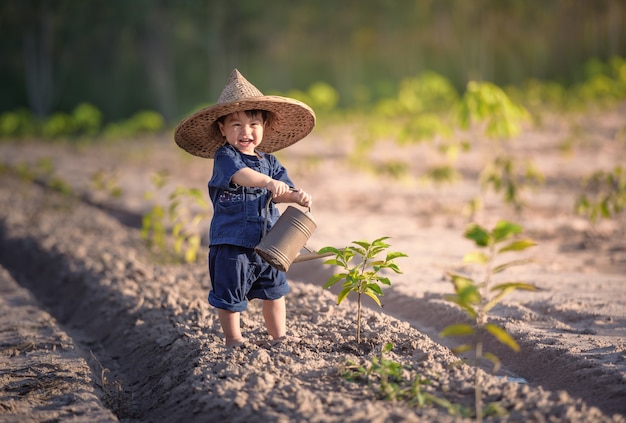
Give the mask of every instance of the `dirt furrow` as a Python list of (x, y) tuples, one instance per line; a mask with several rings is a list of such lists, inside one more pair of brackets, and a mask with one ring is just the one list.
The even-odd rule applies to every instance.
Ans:
[(0, 361), (0, 421), (12, 422), (64, 420), (71, 420), (78, 423), (107, 422), (117, 421), (116, 416), (104, 406), (100, 399), (103, 395), (101, 389), (101, 380), (93, 380), (91, 370), (72, 340), (53, 317), (42, 308), (27, 290), (20, 286), (6, 269), (0, 266)]
[[(421, 388), (467, 410), (472, 402), (472, 370), (465, 365), (455, 366), (456, 356), (404, 322), (371, 310), (364, 310), (363, 345), (356, 346), (354, 314), (350, 308), (336, 306), (332, 294), (312, 285), (295, 283), (288, 299), (290, 330), (305, 338), (301, 344), (274, 344), (268, 341), (258, 304), (252, 303), (243, 318), (243, 328), (250, 341), (246, 347), (229, 351), (223, 347), (217, 318), (206, 302), (207, 281), (204, 266), (169, 267), (153, 264), (142, 251), (137, 232), (124, 227), (102, 211), (33, 185), (3, 176), (0, 192), (0, 263), (8, 269), (16, 281), (29, 290), (64, 328), (81, 350), (94, 375), (106, 373), (106, 384), (100, 376), (107, 404), (122, 421), (205, 421), (209, 420), (286, 422), (291, 421), (345, 422), (370, 421), (462, 421), (453, 411), (432, 405), (421, 408), (406, 401), (383, 401), (374, 387), (345, 380), (340, 374), (348, 360), (364, 365), (380, 354), (381, 345), (392, 342), (394, 349), (388, 356), (401, 364), (407, 375), (419, 374), (431, 383)], [(483, 378), (486, 402), (496, 401), (507, 414), (490, 418), (495, 421), (561, 420), (570, 421), (624, 421), (620, 416), (609, 416), (562, 391), (551, 391), (511, 382), (485, 374)]]

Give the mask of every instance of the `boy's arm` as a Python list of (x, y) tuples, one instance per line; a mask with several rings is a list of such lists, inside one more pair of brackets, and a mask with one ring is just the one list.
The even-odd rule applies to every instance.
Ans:
[(269, 176), (249, 168), (244, 168), (237, 171), (233, 176), (231, 180), (236, 184), (249, 187), (253, 187), (266, 188), (271, 191), (275, 202), (282, 202), (297, 203), (304, 207), (311, 207), (312, 201), (312, 197), (301, 189), (297, 190), (293, 190), (285, 183), (281, 181), (273, 179)]
[(292, 190), (283, 195), (273, 200), (277, 203), (296, 203), (304, 207), (311, 207), (312, 203), (312, 196), (301, 189), (296, 190)]
[(272, 192), (274, 198), (280, 197), (288, 193), (291, 188), (285, 183), (281, 181), (273, 179), (269, 176), (246, 167), (239, 170), (234, 174), (231, 181), (239, 185), (250, 187), (266, 188)]

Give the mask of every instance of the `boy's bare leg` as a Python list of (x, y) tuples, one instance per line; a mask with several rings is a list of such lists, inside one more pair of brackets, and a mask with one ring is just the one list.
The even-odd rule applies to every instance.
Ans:
[(240, 323), (240, 313), (222, 309), (218, 309), (218, 315), (226, 340), (226, 347), (230, 347), (244, 344), (244, 339), (241, 332)]
[(286, 306), (284, 296), (276, 300), (263, 300), (263, 314), (269, 335), (274, 339), (278, 339), (286, 335)]

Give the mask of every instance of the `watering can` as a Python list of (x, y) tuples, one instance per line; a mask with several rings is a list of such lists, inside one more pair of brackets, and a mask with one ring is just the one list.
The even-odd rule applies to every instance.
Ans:
[[(269, 213), (269, 206), (272, 199), (270, 198), (267, 203), (266, 208), (266, 214), (262, 239), (254, 249), (261, 257), (265, 261), (275, 268), (282, 271), (287, 271), (292, 263), (310, 260), (325, 257), (333, 254), (331, 253), (321, 255), (308, 249), (305, 244), (308, 240), (317, 226), (310, 211), (310, 206), (306, 213), (293, 206), (289, 206), (271, 229), (267, 233), (267, 221)], [(303, 248), (309, 252), (301, 254)]]

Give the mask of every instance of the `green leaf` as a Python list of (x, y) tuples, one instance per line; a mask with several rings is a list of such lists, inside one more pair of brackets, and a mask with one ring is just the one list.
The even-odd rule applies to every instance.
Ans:
[(177, 237), (179, 236), (183, 228), (183, 223), (181, 222), (179, 222), (172, 227), (172, 236), (176, 238)]
[(381, 283), (388, 286), (391, 286), (391, 281), (386, 277), (379, 277), (378, 279), (380, 282)]
[(196, 234), (194, 234), (190, 236), (189, 235), (188, 242), (191, 248), (195, 248), (195, 249), (199, 248), (199, 247), (201, 243), (201, 239), (200, 235)]
[(202, 198), (203, 192), (201, 191), (197, 188), (190, 188), (188, 191), (189, 195), (193, 197), (200, 198)]
[(204, 218), (202, 215), (198, 214), (192, 218), (191, 223), (192, 226), (197, 226)]
[(352, 290), (351, 287), (345, 287), (339, 294), (337, 300), (337, 304), (340, 304), (348, 295)]
[(493, 235), (495, 242), (499, 242), (504, 240), (508, 238), (513, 235), (518, 234), (522, 232), (522, 228), (520, 225), (503, 220), (500, 220), (496, 225), (493, 230)]
[(467, 344), (463, 344), (456, 347), (452, 348), (452, 352), (457, 355), (459, 355), (469, 351), (473, 349), (473, 348), (471, 345)]
[(340, 250), (334, 247), (328, 246), (323, 248), (318, 251), (318, 254), (324, 254), (328, 253), (339, 254), (342, 252)]
[(471, 335), (475, 333), (474, 327), (468, 324), (453, 324), (444, 328), (439, 334), (440, 337), (457, 336), (464, 336)]
[(508, 282), (499, 284), (491, 288), (491, 291), (504, 290), (512, 289), (516, 290), (537, 291), (538, 289), (536, 285), (528, 283), (522, 282)]
[(376, 294), (368, 290), (367, 290), (363, 292), (363, 293), (371, 298), (376, 302), (379, 307), (382, 307), (382, 305), (379, 299), (376, 295)]
[(509, 288), (511, 289), (505, 289), (501, 291), (496, 295), (488, 301), (488, 302), (484, 307), (483, 311), (486, 313), (490, 311), (493, 307), (501, 301), (503, 297), (507, 295), (515, 289)]
[(393, 271), (398, 274), (403, 274), (403, 273), (398, 266), (394, 263), (391, 263), (387, 265), (387, 268), (391, 269)]
[(498, 252), (501, 253), (509, 251), (522, 251), (530, 247), (537, 245), (533, 240), (527, 239), (523, 239), (525, 240), (520, 240), (514, 241), (509, 244), (506, 246), (499, 249)]
[(380, 286), (375, 283), (369, 283), (371, 284), (367, 284), (367, 288), (374, 292), (375, 293), (380, 296), (383, 296), (383, 292)]
[(178, 201), (172, 201), (169, 206), (168, 211), (168, 215), (172, 217), (175, 216), (176, 212), (176, 210), (180, 204), (180, 202)]
[(460, 275), (454, 274), (449, 274), (452, 280), (455, 287), (455, 292), (456, 292), (461, 303), (466, 304), (478, 304), (481, 299), (478, 289), (473, 280)]
[(520, 351), (520, 347), (517, 343), (508, 332), (507, 332), (501, 327), (491, 323), (487, 323), (484, 327), (489, 333), (495, 337), (498, 341), (512, 349), (513, 351), (518, 352)]
[(490, 289), (491, 292), (500, 291), (497, 295), (490, 299), (490, 301), (486, 304), (484, 308), (484, 312), (489, 312), (502, 298), (515, 290), (520, 290), (535, 291), (538, 289), (535, 285), (522, 282), (509, 282), (497, 285)]
[(473, 280), (464, 276), (457, 274), (452, 273), (448, 273), (448, 275), (452, 280), (453, 283), (455, 287), (455, 291), (459, 292), (458, 291), (468, 286), (474, 285), (475, 284)]
[(177, 238), (175, 241), (174, 246), (174, 250), (176, 254), (180, 254), (182, 252), (182, 248), (184, 240), (184, 238)]
[(196, 261), (197, 257), (197, 250), (190, 248), (188, 249), (187, 249), (184, 256), (185, 262), (189, 263), (193, 263)]
[(342, 284), (342, 288), (347, 288), (347, 287), (351, 288), (356, 286), (356, 281), (348, 276), (346, 279), (346, 281)]
[(495, 267), (492, 272), (495, 274), (500, 273), (505, 270), (511, 267), (516, 266), (523, 265), (534, 261), (535, 260), (528, 258), (530, 259), (513, 260), (515, 261), (508, 262)]
[(468, 263), (472, 263), (485, 264), (487, 263), (489, 259), (488, 255), (482, 252), (478, 251), (474, 251), (467, 254), (463, 257), (463, 262)]
[(401, 252), (392, 252), (387, 254), (385, 262), (386, 261), (388, 262), (397, 258), (403, 257), (407, 257), (409, 256)]
[(371, 244), (365, 241), (353, 241), (352, 243), (362, 247), (365, 250), (369, 249), (371, 245)]
[(372, 243), (374, 245), (384, 245), (386, 249), (388, 247), (390, 246), (382, 241), (384, 241), (391, 238), (388, 236), (384, 236), (374, 240)]
[(464, 235), (468, 239), (473, 240), (478, 246), (485, 247), (489, 245), (490, 235), (484, 228), (477, 224), (473, 224), (469, 226)]
[(498, 358), (495, 354), (488, 352), (483, 352), (483, 357), (487, 359), (493, 363), (493, 365), (492, 372), (496, 372), (500, 369), (501, 363), (499, 357)]
[(444, 299), (453, 303), (457, 305), (467, 312), (469, 316), (473, 319), (477, 318), (477, 314), (476, 312), (472, 306), (466, 302), (463, 301), (459, 296), (455, 295), (444, 295)]
[(338, 273), (340, 274), (335, 274), (330, 277), (326, 282), (323, 288), (326, 289), (332, 286), (342, 279), (346, 278), (347, 274), (345, 273)]

